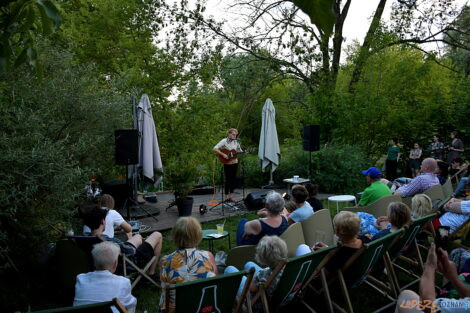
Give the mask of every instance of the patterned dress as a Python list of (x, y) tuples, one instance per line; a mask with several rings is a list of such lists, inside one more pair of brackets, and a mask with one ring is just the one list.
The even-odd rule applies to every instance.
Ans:
[[(177, 250), (171, 254), (164, 257), (160, 260), (161, 269), (160, 274), (161, 278), (162, 290), (160, 301), (160, 310), (165, 308), (165, 288), (171, 286), (169, 285), (190, 281), (203, 279), (215, 276), (212, 265), (209, 260), (209, 254), (207, 251), (199, 250), (193, 248), (189, 249)], [(174, 291), (171, 291), (170, 296), (170, 308), (169, 312), (174, 312), (174, 300), (175, 296)]]

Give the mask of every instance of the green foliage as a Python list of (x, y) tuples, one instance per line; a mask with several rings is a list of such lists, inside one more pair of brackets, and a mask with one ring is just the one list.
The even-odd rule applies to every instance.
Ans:
[(165, 181), (169, 184), (169, 188), (172, 188), (177, 196), (183, 198), (187, 197), (190, 192), (191, 192), (196, 180), (199, 176), (198, 169), (190, 153), (180, 155), (180, 159), (175, 159), (167, 162), (167, 167), (166, 165), (164, 175)]
[(328, 37), (330, 36), (333, 30), (333, 27), (336, 21), (336, 16), (333, 9), (335, 2), (334, 0), (293, 0), (294, 4), (310, 17), (310, 21), (318, 27), (318, 29), (322, 30), (324, 35)]
[[(362, 190), (365, 185), (365, 181), (361, 171), (369, 167), (371, 163), (361, 150), (356, 146), (337, 144), (333, 144), (323, 148), (317, 152), (312, 152), (312, 181), (319, 185), (321, 192), (334, 193), (354, 193)], [(309, 173), (309, 152), (303, 151), (301, 145), (296, 145), (291, 142), (289, 146), (285, 146), (281, 147), (281, 161), (273, 176), (276, 183), (282, 185), (282, 180), (297, 175), (301, 177), (308, 177)], [(247, 185), (252, 186), (259, 186), (267, 183), (269, 179), (269, 173), (262, 173), (258, 159), (254, 157), (244, 159), (245, 175)]]
[(130, 115), (123, 97), (109, 81), (105, 90), (91, 74), (93, 70), (88, 66), (75, 66), (70, 64), (71, 58), (68, 54), (46, 50), (44, 80), (38, 81), (24, 66), (8, 76), (8, 80), (1, 83), (2, 93), (0, 109), (0, 124), (2, 125), (0, 165), (3, 178), (0, 183), (0, 195), (3, 199), (0, 209), (0, 246), (3, 252), (7, 252), (18, 268), (35, 259), (48, 243), (70, 227), (71, 216), (87, 181), (87, 176), (93, 173), (105, 173), (113, 168), (113, 130), (122, 127)]
[(54, 1), (48, 0), (17, 0), (15, 1), (3, 1), (0, 5), (0, 74), (5, 74), (12, 66), (17, 67), (26, 62), (41, 73), (42, 69), (39, 62), (38, 53), (36, 45), (37, 38), (41, 35), (45, 36), (50, 34), (60, 26), (62, 20)]

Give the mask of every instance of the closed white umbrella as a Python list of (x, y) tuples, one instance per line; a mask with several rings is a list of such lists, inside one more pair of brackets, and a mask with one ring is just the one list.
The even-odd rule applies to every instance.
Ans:
[(140, 134), (139, 143), (139, 166), (142, 166), (143, 175), (153, 181), (157, 186), (161, 180), (161, 175), (156, 176), (154, 173), (154, 169), (162, 170), (162, 164), (154, 120), (152, 114), (152, 110), (149, 98), (147, 94), (143, 94), (137, 107), (138, 130)]
[(280, 151), (275, 120), (275, 109), (271, 100), (268, 98), (265, 103), (263, 107), (262, 114), (262, 122), (259, 145), (258, 156), (261, 162), (262, 171), (266, 171), (269, 165), (270, 167), (270, 179), (269, 183), (271, 186), (274, 182), (272, 177), (274, 171), (279, 164), (280, 156)]

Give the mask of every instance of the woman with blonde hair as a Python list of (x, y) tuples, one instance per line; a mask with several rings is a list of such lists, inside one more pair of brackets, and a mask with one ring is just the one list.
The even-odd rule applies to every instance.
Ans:
[(412, 217), (413, 219), (417, 219), (428, 215), (432, 213), (433, 213), (432, 205), (432, 201), (429, 196), (428, 196), (424, 194), (416, 194), (412, 199), (411, 211)]
[[(202, 231), (201, 226), (198, 220), (192, 217), (180, 217), (172, 230), (172, 238), (178, 249), (169, 255), (163, 257), (160, 262), (161, 267), (160, 274), (162, 291), (160, 299), (160, 308), (166, 308), (166, 296), (165, 287), (174, 284), (203, 279), (210, 277), (216, 276), (218, 272), (214, 257), (211, 252), (200, 250), (196, 248), (202, 239)], [(168, 313), (174, 311), (174, 293), (170, 293), (170, 309)]]

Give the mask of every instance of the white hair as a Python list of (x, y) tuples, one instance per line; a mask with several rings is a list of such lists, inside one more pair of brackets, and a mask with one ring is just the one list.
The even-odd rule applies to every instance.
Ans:
[(278, 236), (264, 236), (257, 245), (256, 250), (255, 259), (259, 265), (263, 266), (267, 266), (271, 268), (271, 269), (275, 269), (278, 264), (282, 261), (286, 260), (288, 251), (286, 242)]
[(274, 214), (280, 214), (280, 213), (283, 209), (285, 205), (285, 202), (282, 196), (278, 193), (274, 191), (272, 191), (267, 195), (266, 199), (266, 203), (268, 206), (268, 211), (269, 211)]
[(91, 252), (94, 260), (94, 264), (97, 269), (111, 269), (118, 258), (120, 251), (120, 247), (116, 243), (109, 241), (105, 241), (94, 245)]

